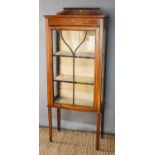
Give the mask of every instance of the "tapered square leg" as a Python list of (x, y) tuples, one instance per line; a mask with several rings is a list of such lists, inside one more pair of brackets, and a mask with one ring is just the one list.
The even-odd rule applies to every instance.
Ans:
[(60, 120), (61, 114), (60, 113), (60, 109), (57, 109), (57, 128), (59, 132), (60, 130)]
[(99, 142), (100, 128), (100, 113), (97, 113), (96, 122), (96, 150), (99, 150)]
[(52, 108), (50, 107), (48, 107), (48, 114), (49, 128), (49, 139), (51, 143), (52, 141)]
[(103, 134), (104, 124), (104, 113), (102, 111), (101, 118), (101, 138), (103, 138)]

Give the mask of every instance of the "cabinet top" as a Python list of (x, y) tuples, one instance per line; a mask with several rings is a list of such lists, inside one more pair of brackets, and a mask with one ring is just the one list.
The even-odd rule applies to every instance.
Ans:
[[(105, 17), (105, 15), (103, 11), (99, 8), (63, 8), (63, 11), (57, 13), (56, 16), (82, 16), (82, 17), (86, 16), (101, 17)], [(53, 15), (45, 15), (45, 17), (48, 17)]]

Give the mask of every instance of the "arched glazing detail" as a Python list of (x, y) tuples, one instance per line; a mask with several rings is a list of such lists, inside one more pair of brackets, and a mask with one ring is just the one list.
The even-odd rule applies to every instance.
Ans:
[(87, 35), (87, 31), (85, 31), (85, 34), (83, 39), (80, 43), (76, 48), (75, 50), (72, 49), (65, 39), (62, 33), (62, 31), (60, 31), (61, 37), (63, 41), (70, 50), (72, 52), (73, 56), (74, 56), (76, 52), (86, 39)]

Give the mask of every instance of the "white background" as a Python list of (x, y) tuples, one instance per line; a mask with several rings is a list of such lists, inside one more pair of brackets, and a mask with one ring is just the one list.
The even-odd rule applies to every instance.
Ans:
[[(141, 1), (143, 0), (117, 0), (116, 3), (116, 123), (116, 155), (148, 155), (155, 154), (154, 144), (155, 134), (155, 82), (155, 38), (154, 7), (153, 0)], [(39, 6), (38, 1), (27, 0), (25, 1), (17, 0), (11, 1), (1, 1), (0, 8), (0, 17), (1, 21), (0, 28), (0, 126), (0, 155), (9, 155), (13, 154), (20, 155), (32, 155), (39, 154), (39, 132), (38, 134), (39, 118), (39, 63)]]

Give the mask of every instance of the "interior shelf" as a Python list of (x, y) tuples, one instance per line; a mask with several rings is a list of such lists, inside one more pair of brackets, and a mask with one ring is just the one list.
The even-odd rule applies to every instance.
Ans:
[[(77, 52), (75, 55), (75, 57), (79, 58), (83, 58), (94, 59), (94, 53), (92, 52)], [(73, 54), (70, 52), (64, 52), (61, 51), (53, 53), (53, 56), (57, 56), (68, 57), (73, 57)]]
[[(93, 107), (93, 101), (80, 99), (75, 99), (74, 105), (86, 106)], [(73, 105), (73, 99), (69, 98), (59, 97), (61, 98), (56, 98), (54, 102), (54, 103), (65, 104)]]
[[(75, 76), (75, 79), (74, 83), (89, 84), (93, 85), (94, 83), (94, 78), (88, 77), (79, 76)], [(60, 75), (56, 77), (55, 77), (54, 81), (68, 82), (73, 83), (73, 76), (71, 75)]]
[(56, 98), (54, 101), (54, 103), (65, 104), (71, 104), (72, 105), (73, 103), (73, 99), (69, 98), (62, 97), (60, 98)]

